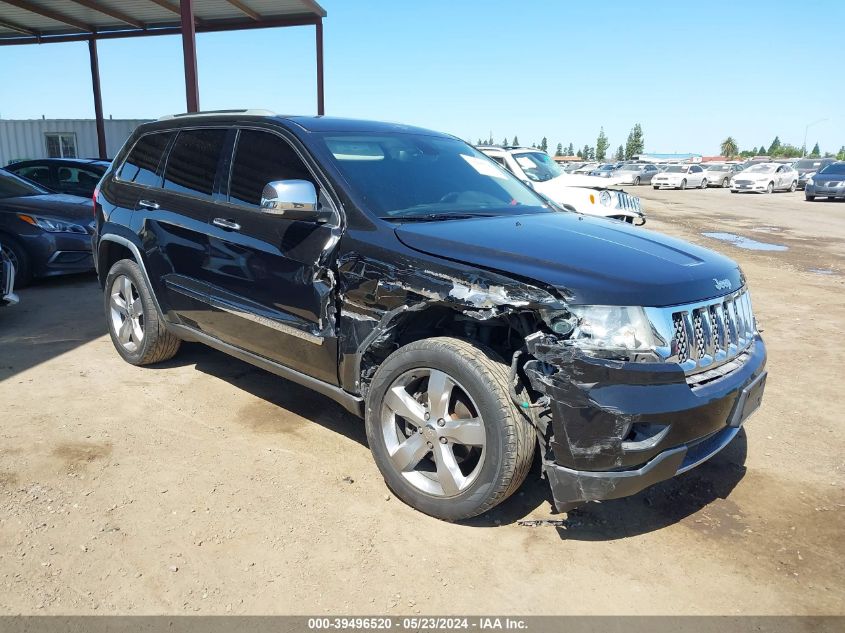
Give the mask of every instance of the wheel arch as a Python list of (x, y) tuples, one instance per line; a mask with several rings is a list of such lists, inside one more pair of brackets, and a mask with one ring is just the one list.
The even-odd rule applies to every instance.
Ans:
[(162, 319), (164, 314), (147, 271), (144, 259), (138, 246), (130, 240), (117, 234), (108, 233), (103, 235), (99, 239), (96, 258), (98, 279), (101, 287), (105, 287), (105, 281), (112, 266), (121, 259), (131, 259), (138, 264), (159, 315)]

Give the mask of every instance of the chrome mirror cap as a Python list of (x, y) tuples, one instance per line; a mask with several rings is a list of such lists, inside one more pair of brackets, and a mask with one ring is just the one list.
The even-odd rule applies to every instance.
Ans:
[(318, 198), (316, 188), (312, 182), (304, 180), (284, 180), (280, 181), (272, 181), (265, 186), (262, 192), (260, 207), (263, 212), (276, 215), (301, 217), (305, 214), (311, 213), (316, 214), (318, 207)]

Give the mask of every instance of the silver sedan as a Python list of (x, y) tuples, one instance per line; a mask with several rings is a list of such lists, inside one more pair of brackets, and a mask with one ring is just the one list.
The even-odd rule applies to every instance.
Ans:
[(629, 184), (633, 185), (648, 184), (652, 183), (652, 178), (660, 172), (656, 166), (652, 164), (629, 163), (624, 164), (615, 171), (614, 175), (622, 179), (617, 184)]
[(701, 165), (705, 172), (707, 178), (708, 186), (713, 187), (717, 187), (728, 188), (732, 177), (743, 169), (741, 165), (720, 163), (716, 164), (709, 164), (705, 163)]

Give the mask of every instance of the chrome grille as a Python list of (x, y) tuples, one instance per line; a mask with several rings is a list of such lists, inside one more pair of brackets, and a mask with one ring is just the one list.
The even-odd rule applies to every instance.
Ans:
[(750, 180), (742, 179), (735, 179), (735, 183), (737, 184), (744, 185), (749, 185), (753, 184), (754, 181)]
[(617, 207), (618, 208), (629, 211), (633, 211), (637, 213), (641, 213), (641, 205), (639, 197), (631, 195), (622, 191), (617, 191), (618, 200)]
[(679, 363), (687, 375), (712, 370), (738, 358), (749, 348), (757, 332), (749, 294), (743, 287), (738, 291), (717, 299), (688, 305), (663, 308), (645, 308), (656, 333), (663, 342), (657, 349), (659, 355), (667, 362)]

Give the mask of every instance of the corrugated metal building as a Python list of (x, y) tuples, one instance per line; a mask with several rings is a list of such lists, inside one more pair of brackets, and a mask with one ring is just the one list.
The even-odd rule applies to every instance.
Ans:
[[(50, 157), (75, 157), (94, 158), (98, 156), (98, 148), (96, 126), (94, 119), (42, 119), (19, 120), (0, 119), (0, 168), (14, 161)], [(148, 120), (144, 119), (105, 119), (105, 133), (108, 158), (113, 157), (136, 127)]]

